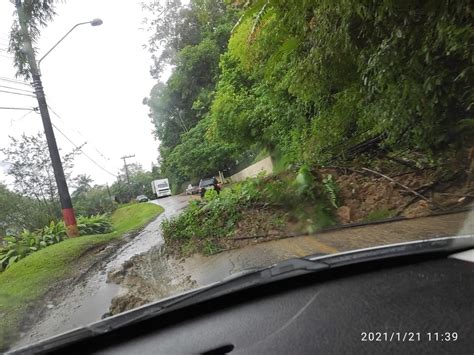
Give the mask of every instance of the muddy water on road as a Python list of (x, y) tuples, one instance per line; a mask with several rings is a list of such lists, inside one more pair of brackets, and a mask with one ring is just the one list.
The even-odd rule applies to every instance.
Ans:
[(181, 264), (184, 274), (190, 275), (193, 280), (200, 286), (212, 283), (220, 280), (242, 270), (264, 267), (291, 258), (307, 256), (313, 254), (328, 254), (404, 242), (457, 235), (463, 235), (474, 234), (474, 211), (468, 212), (412, 219), (388, 223), (354, 227), (321, 233), (315, 235), (282, 239), (254, 245), (251, 240), (248, 246), (207, 257), (195, 255)]
[[(93, 275), (80, 287), (76, 287), (67, 300), (54, 307), (51, 314), (38, 324), (28, 336), (30, 341), (59, 333), (97, 320), (107, 311), (113, 297), (110, 310), (114, 314), (194, 288), (212, 283), (244, 270), (263, 267), (293, 257), (300, 257), (316, 253), (329, 254), (344, 251), (407, 241), (433, 238), (461, 234), (474, 234), (474, 211), (468, 212), (365, 226), (355, 227), (308, 236), (283, 239), (258, 244), (254, 241), (249, 241), (249, 245), (208, 257), (197, 255), (180, 261), (163, 255), (160, 247), (163, 241), (158, 230), (161, 219), (177, 214), (187, 204), (187, 198), (183, 196), (158, 201), (167, 209), (165, 213), (152, 223), (138, 236), (131, 242), (121, 248), (101, 271)], [(107, 274), (110, 270), (109, 279), (110, 283), (106, 283)]]
[(112, 310), (114, 314), (197, 287), (220, 281), (229, 276), (244, 270), (264, 267), (286, 259), (314, 254), (330, 254), (345, 251), (410, 241), (457, 235), (474, 234), (474, 210), (470, 214), (466, 212), (446, 215), (429, 217), (379, 224), (355, 227), (316, 234), (317, 235), (281, 239), (258, 244), (254, 241), (249, 241), (249, 245), (210, 256), (195, 255), (184, 260), (178, 260), (162, 255), (160, 250), (153, 249), (144, 254), (132, 259), (120, 279), (114, 280), (127, 288), (129, 292), (114, 300)]
[[(137, 255), (159, 247), (163, 244), (163, 239), (159, 230), (160, 223), (165, 218), (169, 218), (175, 215), (187, 205), (188, 197), (184, 196), (173, 196), (150, 202), (160, 205), (166, 209), (159, 217), (149, 224), (143, 231), (130, 241), (112, 253), (81, 277), (82, 281), (72, 287), (72, 289), (54, 302), (52, 301), (47, 305), (48, 311), (26, 334), (22, 334), (21, 339), (14, 347), (21, 346), (100, 320), (103, 315), (109, 311), (111, 300), (123, 291), (119, 285), (112, 283), (107, 283), (107, 273), (121, 267), (126, 261)], [(106, 248), (103, 254), (108, 254)]]

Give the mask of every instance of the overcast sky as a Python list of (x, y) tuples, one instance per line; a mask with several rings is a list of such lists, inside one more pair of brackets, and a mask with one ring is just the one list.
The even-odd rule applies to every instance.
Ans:
[[(147, 171), (157, 159), (158, 142), (154, 138), (152, 132), (154, 128), (148, 116), (148, 107), (142, 104), (143, 98), (147, 96), (155, 82), (149, 74), (151, 62), (150, 55), (143, 47), (149, 36), (142, 28), (142, 20), (146, 16), (137, 0), (69, 0), (57, 5), (57, 17), (42, 32), (38, 45), (38, 59), (49, 49), (75, 24), (97, 18), (103, 19), (103, 26), (82, 25), (75, 29), (41, 64), (42, 77), (48, 103), (61, 118), (50, 112), (53, 123), (77, 145), (87, 142), (84, 151), (93, 159), (107, 170), (115, 174), (123, 164), (121, 156), (135, 154), (128, 162), (140, 162)], [(19, 137), (22, 133), (33, 134), (43, 130), (40, 115), (33, 112), (0, 109), (0, 148), (8, 145), (8, 135)], [(11, 60), (6, 52), (9, 29), (13, 20), (14, 5), (9, 1), (2, 0), (0, 4), (0, 78), (14, 78), (15, 71)], [(9, 86), (26, 90), (33, 90), (28, 86), (19, 85), (0, 79), (0, 107), (36, 107), (36, 98), (1, 92), (3, 90), (28, 93), (3, 87)], [(75, 174), (84, 173), (91, 175), (95, 183), (113, 182), (114, 178), (81, 155), (76, 160)], [(74, 146), (56, 130), (58, 145), (62, 151), (70, 151)], [(0, 165), (0, 181), (9, 182), (2, 170)]]

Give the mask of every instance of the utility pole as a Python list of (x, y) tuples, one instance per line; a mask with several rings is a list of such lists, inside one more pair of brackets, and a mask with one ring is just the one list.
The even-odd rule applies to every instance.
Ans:
[(136, 156), (134, 155), (130, 155), (128, 156), (124, 156), (119, 159), (123, 159), (124, 163), (124, 167), (125, 171), (128, 184), (130, 185), (130, 180), (129, 176), (128, 167), (126, 161), (126, 159), (131, 158)]
[(54, 173), (61, 205), (63, 218), (66, 226), (68, 236), (73, 237), (79, 236), (79, 233), (73, 207), (66, 180), (54, 133), (43, 88), (42, 83), (30, 37), (28, 30), (27, 20), (23, 9), (21, 0), (16, 0), (16, 6), (18, 14), (20, 26), (20, 30), (24, 41), (25, 51), (33, 81), (33, 85), (37, 99), (46, 137)]
[(106, 184), (108, 195), (110, 200), (112, 201), (112, 197), (110, 189), (108, 183)]

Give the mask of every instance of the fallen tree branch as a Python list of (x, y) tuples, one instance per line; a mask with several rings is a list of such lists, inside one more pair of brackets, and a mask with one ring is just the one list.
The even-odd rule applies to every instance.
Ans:
[(408, 160), (390, 156), (389, 155), (385, 155), (386, 159), (387, 159), (394, 162), (406, 167), (408, 167), (416, 171), (418, 171), (422, 170), (415, 164), (417, 163)]
[(407, 186), (397, 181), (392, 178), (381, 173), (367, 168), (362, 168), (362, 170), (366, 171), (371, 173), (382, 177), (394, 183), (410, 192), (416, 196), (432, 204), (441, 210), (445, 210), (442, 207), (436, 204), (432, 201), (423, 195), (414, 190)]

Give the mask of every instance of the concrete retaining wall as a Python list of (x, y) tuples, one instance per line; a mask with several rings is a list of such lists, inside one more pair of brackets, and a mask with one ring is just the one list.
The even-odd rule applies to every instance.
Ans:
[(264, 172), (267, 174), (273, 173), (273, 165), (271, 157), (267, 157), (252, 165), (229, 177), (230, 182), (237, 182), (242, 181), (250, 177), (256, 177), (259, 173)]

